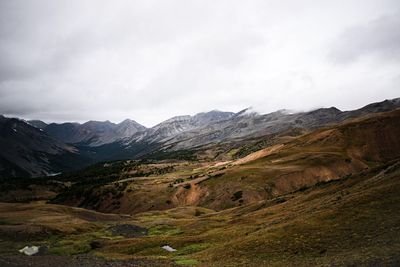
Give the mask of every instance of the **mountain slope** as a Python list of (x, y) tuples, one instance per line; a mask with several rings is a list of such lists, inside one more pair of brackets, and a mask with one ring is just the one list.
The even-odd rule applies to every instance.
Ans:
[(70, 169), (76, 169), (83, 166), (90, 161), (81, 157), (75, 147), (67, 145), (49, 136), (42, 130), (32, 126), (22, 120), (11, 118), (0, 117), (0, 177), (30, 176), (39, 176), (46, 175)]
[(48, 124), (40, 120), (30, 120), (28, 121), (27, 122), (27, 123), (35, 127), (43, 130), (44, 129), (48, 126)]
[(187, 116), (177, 116), (160, 123), (146, 131), (145, 135), (139, 136), (133, 136), (132, 140), (134, 142), (138, 140), (145, 141), (152, 143), (157, 142), (161, 143), (166, 141), (173, 137), (186, 132), (193, 130), (202, 128), (207, 127), (211, 124), (217, 124), (222, 122), (228, 120), (234, 116), (234, 113), (230, 112), (225, 112), (214, 110), (212, 111), (203, 113), (199, 113), (193, 116), (185, 115)]
[(374, 103), (357, 110), (343, 112), (334, 107), (317, 109), (309, 112), (292, 113), (282, 110), (266, 114), (260, 114), (246, 110), (241, 111), (220, 121), (210, 123), (204, 126), (185, 130), (173, 135), (169, 138), (163, 140), (163, 145), (170, 150), (176, 150), (185, 149), (198, 146), (232, 140), (243, 139), (271, 134), (277, 134), (288, 131), (295, 130), (302, 132), (341, 122), (347, 119), (360, 117), (369, 114), (386, 111), (390, 111), (400, 107), (400, 98), (390, 100), (386, 100), (382, 102)]

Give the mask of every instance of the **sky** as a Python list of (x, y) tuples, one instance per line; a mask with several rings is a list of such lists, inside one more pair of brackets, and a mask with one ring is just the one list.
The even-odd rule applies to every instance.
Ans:
[(93, 1), (79, 0), (0, 0), (0, 114), (29, 119), (41, 119), (48, 122), (107, 120), (117, 122), (130, 118), (149, 127), (176, 115), (194, 114), (215, 109), (236, 112), (250, 106), (263, 114), (280, 109), (303, 110), (334, 106), (343, 110), (355, 109), (370, 103), (400, 97), (400, 0), (282, 0), (278, 1), (258, 0), (239, 1), (235, 0), (133, 0)]

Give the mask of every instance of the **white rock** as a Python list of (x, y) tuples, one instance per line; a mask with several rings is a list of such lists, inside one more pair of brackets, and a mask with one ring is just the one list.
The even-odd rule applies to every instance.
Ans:
[(162, 248), (170, 252), (172, 252), (177, 251), (177, 250), (167, 245), (163, 246)]
[(37, 246), (26, 246), (18, 251), (21, 253), (25, 253), (23, 254), (30, 256), (37, 254), (39, 251), (39, 247)]

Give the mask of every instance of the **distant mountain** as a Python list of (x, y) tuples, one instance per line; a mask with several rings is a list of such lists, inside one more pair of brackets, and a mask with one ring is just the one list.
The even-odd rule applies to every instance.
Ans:
[(53, 123), (44, 128), (45, 131), (52, 136), (66, 143), (74, 144), (78, 144), (90, 146), (98, 146), (115, 142), (131, 136), (138, 132), (144, 131), (147, 129), (135, 121), (127, 119), (117, 125), (109, 121), (99, 122), (101, 121), (89, 121), (83, 124), (75, 123), (65, 123), (59, 124)]
[(400, 98), (370, 104), (360, 109), (352, 111), (341, 111), (335, 107), (318, 109), (308, 112), (290, 113), (285, 110), (281, 110), (267, 114), (259, 114), (253, 111), (251, 108), (243, 110), (230, 116), (225, 120), (213, 122), (201, 127), (194, 127), (170, 136), (170, 139), (163, 139), (164, 145), (171, 150), (179, 150), (214, 143), (222, 142), (232, 140), (236, 140), (261, 136), (272, 134), (276, 134), (295, 129), (302, 131), (307, 131), (332, 124), (341, 122), (347, 119), (360, 117), (368, 114), (393, 110), (400, 107)]
[(40, 120), (30, 120), (28, 121), (27, 122), (27, 123), (37, 128), (42, 129), (42, 130), (48, 126), (48, 124)]
[(235, 114), (236, 113), (230, 112), (226, 112), (215, 110), (213, 110), (213, 111), (201, 113), (199, 113), (194, 116), (193, 117), (194, 122), (195, 121), (198, 126), (205, 125), (222, 121), (232, 118)]
[(340, 119), (343, 120), (348, 118), (352, 118), (361, 116), (366, 115), (372, 113), (385, 112), (390, 111), (396, 109), (400, 107), (400, 98), (396, 98), (389, 100), (385, 100), (381, 102), (372, 103), (365, 106), (359, 109), (351, 111), (346, 111), (339, 115)]
[(44, 130), (51, 136), (66, 143), (76, 143), (80, 142), (85, 139), (84, 133), (79, 130), (79, 128), (80, 124), (76, 123), (71, 123), (67, 122), (69, 123), (64, 123), (60, 124), (52, 123), (47, 126)]
[[(147, 142), (162, 142), (167, 140), (172, 137), (188, 131), (201, 128), (206, 127), (211, 124), (220, 123), (227, 120), (231, 119), (235, 114), (231, 112), (225, 112), (214, 110), (212, 111), (203, 113), (199, 113), (193, 116), (186, 115), (174, 117), (163, 122), (149, 129), (146, 133), (145, 137)], [(143, 139), (143, 136), (140, 138)]]
[(67, 170), (78, 169), (91, 161), (81, 156), (76, 148), (51, 137), (42, 130), (31, 125), (24, 121), (14, 118), (8, 118), (1, 116), (0, 119), (0, 177), (33, 176), (44, 176)]
[(135, 121), (130, 119), (127, 119), (116, 125), (115, 130), (120, 138), (125, 138), (130, 137), (136, 133), (138, 132), (142, 132), (146, 130), (146, 129), (147, 128), (140, 124)]

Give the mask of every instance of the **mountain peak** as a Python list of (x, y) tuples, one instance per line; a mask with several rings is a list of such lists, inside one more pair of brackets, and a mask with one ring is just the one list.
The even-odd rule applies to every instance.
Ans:
[(175, 116), (160, 123), (159, 125), (167, 123), (176, 122), (187, 121), (191, 119), (191, 116), (189, 115), (183, 115), (179, 116)]
[(104, 121), (89, 120), (91, 121), (88, 121), (82, 124), (84, 126), (111, 126), (116, 125), (108, 120)]
[(124, 120), (119, 123), (119, 124), (123, 124), (127, 123), (136, 122), (133, 120), (128, 118)]
[(125, 119), (125, 120), (116, 125), (116, 132), (123, 138), (131, 137), (133, 135), (138, 132), (145, 131), (147, 128), (133, 120), (129, 119)]
[(243, 116), (253, 116), (259, 114), (253, 107), (249, 107), (247, 108), (246, 108), (240, 111), (235, 114), (236, 117)]
[(124, 120), (117, 124), (118, 126), (129, 125), (134, 125), (139, 127), (143, 127), (145, 128), (144, 126), (134, 120), (128, 118)]
[(320, 108), (313, 110), (307, 113), (313, 113), (317, 114), (316, 113), (320, 114), (322, 113), (329, 114), (327, 113), (334, 114), (338, 114), (342, 112), (342, 111), (337, 108), (333, 106), (329, 108)]
[(225, 120), (230, 118), (235, 114), (232, 112), (226, 112), (217, 110), (213, 110), (208, 112), (199, 113), (194, 116), (193, 115), (193, 120), (195, 120), (197, 124), (205, 124), (209, 123), (214, 122)]

